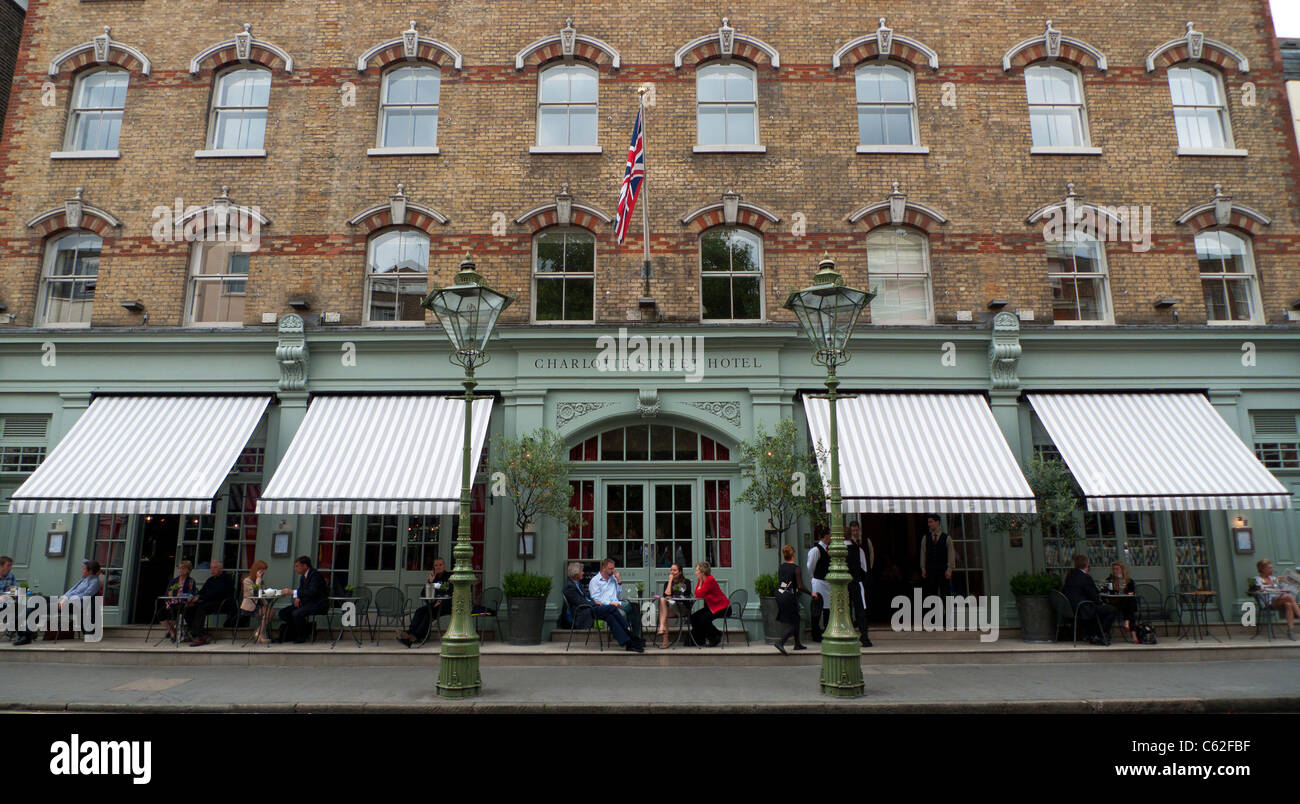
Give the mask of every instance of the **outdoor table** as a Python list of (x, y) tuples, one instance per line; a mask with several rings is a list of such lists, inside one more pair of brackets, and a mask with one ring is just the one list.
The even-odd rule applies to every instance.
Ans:
[[(430, 620), (429, 625), (424, 636), (416, 647), (422, 647), (428, 640), (429, 636), (434, 628), (439, 626), (436, 611), (436, 604), (445, 601), (451, 601), (453, 596), (447, 595), (440, 595), (426, 596), (422, 595), (421, 598), (425, 607), (429, 609)], [(440, 635), (441, 631), (439, 627)]]
[[(276, 594), (260, 594), (254, 598), (257, 602), (257, 607), (254, 611), (254, 615), (258, 618), (258, 625), (250, 627), (250, 634), (241, 647), (246, 646), (255, 638), (260, 629), (260, 621), (263, 616), (262, 606), (267, 606), (265, 616), (268, 621), (268, 629), (273, 623), (272, 616), (276, 602), (285, 595), (280, 594), (277, 589)], [(267, 647), (269, 648), (273, 641), (268, 635)]]
[(669, 597), (665, 599), (676, 609), (678, 622), (676, 635), (673, 642), (673, 647), (680, 646), (684, 635), (690, 635), (691, 642), (695, 645), (693, 636), (690, 631), (690, 617), (695, 601), (699, 599), (694, 597)]
[[(185, 626), (185, 605), (176, 605), (176, 625), (174, 637), (176, 647), (180, 647)], [(164, 608), (174, 603), (183, 603), (192, 599), (194, 595), (178, 595), (164, 594), (157, 598)], [(154, 646), (169, 638), (166, 633)]]
[[(1204, 626), (1205, 635), (1219, 641), (1210, 631), (1208, 621), (1207, 609), (1210, 602), (1216, 594), (1213, 590), (1193, 590), (1191, 591), (1182, 591), (1178, 593), (1180, 599), (1188, 604), (1187, 608), (1191, 616), (1190, 625), (1190, 635), (1194, 642), (1199, 640), (1201, 626)], [(1187, 634), (1181, 634), (1179, 640), (1187, 638)]]
[[(329, 605), (326, 613), (327, 629), (332, 636), (331, 649), (335, 647), (340, 640), (346, 627), (340, 616), (339, 627), (337, 635), (333, 634), (332, 618), (334, 610), (342, 608), (347, 602), (358, 603), (361, 598), (354, 596), (328, 596)], [(363, 643), (357, 633), (357, 625), (353, 624), (352, 629), (352, 635), (359, 649)]]

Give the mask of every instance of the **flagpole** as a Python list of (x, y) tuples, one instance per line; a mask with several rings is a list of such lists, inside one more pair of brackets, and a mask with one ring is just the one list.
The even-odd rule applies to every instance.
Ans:
[(648, 162), (645, 158), (648, 141), (647, 127), (648, 117), (645, 99), (647, 88), (643, 85), (638, 88), (638, 96), (642, 118), (642, 158), (646, 168), (643, 172), (642, 183), (639, 200), (642, 207), (643, 229), (643, 298), (650, 298), (650, 276), (651, 272), (650, 251), (650, 233), (648, 213)]

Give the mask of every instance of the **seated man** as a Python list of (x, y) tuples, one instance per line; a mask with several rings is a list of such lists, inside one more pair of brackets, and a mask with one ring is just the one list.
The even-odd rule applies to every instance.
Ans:
[(572, 620), (571, 627), (580, 629), (592, 627), (593, 619), (600, 619), (606, 622), (615, 641), (629, 651), (640, 653), (644, 652), (644, 643), (638, 638), (632, 636), (629, 632), (621, 609), (616, 606), (598, 604), (583, 591), (581, 584), (583, 569), (581, 563), (573, 562), (567, 566), (568, 578), (563, 587), (562, 594), (568, 606)]
[(282, 623), (280, 638), (276, 640), (282, 643), (291, 639), (296, 643), (305, 642), (308, 632), (307, 626), (309, 616), (326, 614), (328, 607), (328, 590), (324, 578), (320, 572), (312, 568), (309, 558), (305, 555), (297, 558), (294, 564), (294, 571), (301, 576), (300, 583), (293, 601), (293, 605), (283, 609), (278, 613)]
[(621, 602), (622, 594), (621, 577), (612, 558), (604, 558), (601, 563), (600, 572), (589, 581), (588, 595), (596, 604), (610, 606), (620, 610), (628, 624), (630, 632), (638, 641), (641, 637), (641, 620), (639, 607), (630, 601), (626, 603)]
[[(409, 648), (416, 642), (424, 642), (432, 623), (432, 617), (440, 617), (451, 614), (451, 604), (452, 586), (449, 573), (442, 558), (436, 558), (424, 586), (422, 604), (411, 616), (407, 630), (398, 634), (396, 639)], [(429, 601), (435, 597), (444, 599)]]
[(6, 594), (18, 584), (12, 571), (13, 563), (13, 559), (8, 556), (0, 555), (0, 594)]
[[(82, 563), (80, 580), (62, 596), (58, 599), (58, 606), (61, 610), (71, 601), (94, 597), (99, 594), (100, 588), (99, 572), (101, 568), (98, 562), (84, 558)], [(17, 631), (18, 637), (14, 642), (14, 646), (25, 645), (33, 641), (29, 631)], [(33, 604), (33, 601), (29, 600), (28, 605), (29, 611)], [(51, 617), (57, 616), (57, 612), (50, 612)]]
[(205, 631), (205, 621), (207, 616), (218, 612), (223, 605), (233, 608), (233, 600), (235, 583), (233, 574), (224, 573), (223, 562), (214, 559), (210, 564), (210, 576), (190, 603), (185, 615), (193, 640), (190, 645), (197, 647), (211, 642)]
[(1080, 603), (1086, 601), (1091, 602), (1093, 606), (1085, 607), (1079, 616), (1092, 632), (1089, 636), (1089, 642), (1093, 644), (1108, 645), (1110, 629), (1119, 612), (1114, 606), (1101, 604), (1098, 588), (1088, 572), (1089, 566), (1087, 557), (1083, 555), (1075, 555), (1073, 559), (1074, 568), (1066, 575), (1063, 592), (1070, 604), (1072, 610), (1078, 612)]

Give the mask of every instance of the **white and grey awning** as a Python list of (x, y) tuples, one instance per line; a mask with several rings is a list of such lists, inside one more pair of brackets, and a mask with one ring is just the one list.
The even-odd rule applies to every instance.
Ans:
[(1029, 401), (1085, 495), (1089, 511), (1117, 511), (1279, 509), (1290, 506), (1286, 488), (1266, 469), (1203, 395), (1196, 393), (1112, 393), (1044, 394), (1029, 394)]
[(197, 396), (104, 396), (93, 399), (89, 407), (31, 476), (11, 495), (9, 513), (174, 514), (209, 514), (218, 490), (256, 428), (270, 401), (270, 396), (201, 395)]
[[(841, 490), (845, 512), (855, 513), (1027, 513), (1035, 511), (1034, 497), (983, 396), (975, 393), (934, 393), (930, 394), (866, 393), (837, 401)], [(823, 398), (803, 398), (814, 445), (829, 446), (829, 402)], [(829, 458), (823, 454), (821, 468), (825, 481), (829, 484)]]
[[(410, 514), (425, 515), (458, 513), (459, 509), (463, 454), (465, 401), (454, 396), (322, 396), (314, 398), (284, 457), (257, 504), (258, 514)], [(476, 467), (483, 447), (493, 400), (481, 399), (473, 403), (471, 465)]]

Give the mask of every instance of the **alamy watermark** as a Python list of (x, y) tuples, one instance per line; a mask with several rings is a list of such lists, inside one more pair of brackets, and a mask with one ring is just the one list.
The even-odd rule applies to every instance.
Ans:
[(937, 632), (942, 631), (979, 631), (981, 642), (997, 642), (999, 634), (999, 596), (965, 596), (951, 595), (942, 597), (933, 595), (923, 597), (920, 589), (914, 589), (911, 597), (900, 595), (893, 598), (891, 605), (893, 612), (890, 623), (894, 632), (913, 631)]
[(600, 372), (619, 372), (680, 373), (685, 375), (685, 382), (701, 382), (704, 369), (704, 336), (653, 336), (629, 335), (626, 327), (620, 327), (617, 336), (602, 336), (597, 339), (597, 349), (601, 351), (596, 358), (594, 367)]
[(103, 596), (65, 599), (55, 596), (28, 595), (22, 588), (16, 594), (0, 596), (0, 633), (13, 631), (18, 632), (81, 631), (85, 642), (97, 642), (103, 639)]
[(1071, 192), (1062, 206), (1056, 207), (1044, 216), (1043, 241), (1056, 243), (1075, 242), (1078, 237), (1091, 238), (1100, 242), (1126, 242), (1131, 244), (1131, 250), (1136, 253), (1143, 253), (1151, 250), (1152, 222), (1152, 209), (1150, 205), (1117, 206), (1113, 207), (1078, 203)]
[(176, 197), (172, 206), (158, 205), (153, 208), (151, 215), (154, 220), (151, 235), (154, 242), (226, 242), (239, 244), (239, 251), (254, 252), (260, 247), (261, 214), (257, 207), (245, 207), (222, 203), (201, 206), (185, 205), (182, 198)]

